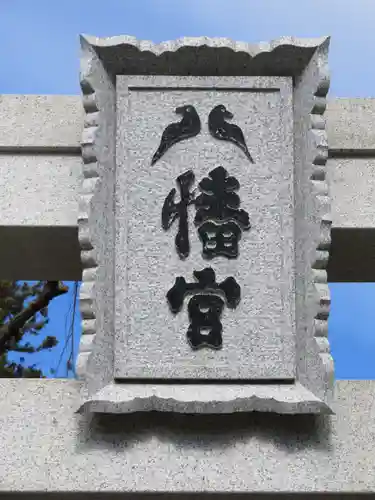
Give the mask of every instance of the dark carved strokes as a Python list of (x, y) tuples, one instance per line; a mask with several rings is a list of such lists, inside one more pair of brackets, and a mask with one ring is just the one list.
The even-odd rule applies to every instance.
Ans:
[[(193, 105), (184, 105), (175, 109), (176, 113), (182, 115), (181, 121), (172, 123), (167, 126), (163, 132), (159, 147), (153, 156), (151, 163), (153, 165), (163, 156), (170, 147), (179, 142), (193, 137), (199, 134), (201, 130), (201, 122), (198, 113)], [(247, 147), (242, 129), (236, 124), (227, 122), (226, 119), (231, 119), (235, 116), (223, 105), (221, 104), (214, 107), (209, 114), (208, 119), (208, 126), (210, 134), (215, 138), (220, 140), (232, 142), (243, 151), (251, 163), (255, 163)]]
[(237, 145), (245, 154), (251, 163), (255, 163), (247, 147), (243, 133), (240, 127), (235, 124), (229, 123), (224, 119), (232, 119), (234, 116), (224, 105), (220, 104), (211, 111), (208, 118), (208, 124), (209, 130), (212, 136), (220, 140), (229, 141)]
[(195, 107), (191, 105), (185, 105), (175, 109), (175, 113), (183, 115), (181, 121), (169, 124), (163, 132), (160, 144), (152, 159), (151, 164), (155, 164), (166, 152), (173, 145), (183, 140), (196, 136), (201, 131), (201, 122)]
[(187, 339), (190, 345), (194, 350), (204, 347), (208, 347), (219, 350), (222, 346), (222, 325), (220, 319), (225, 304), (234, 310), (239, 304), (241, 297), (241, 290), (239, 285), (233, 277), (226, 278), (223, 282), (217, 284), (215, 271), (211, 268), (206, 268), (201, 271), (194, 271), (195, 282), (188, 283), (183, 277), (177, 277), (173, 286), (167, 293), (167, 299), (172, 312), (176, 314), (181, 310), (184, 299), (187, 295), (193, 295), (188, 304), (188, 311), (190, 323), (187, 332)]

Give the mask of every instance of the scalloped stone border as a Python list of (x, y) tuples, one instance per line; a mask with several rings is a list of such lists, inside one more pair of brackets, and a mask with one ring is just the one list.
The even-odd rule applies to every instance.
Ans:
[(97, 274), (97, 264), (93, 245), (90, 234), (89, 222), (91, 202), (95, 192), (99, 176), (95, 146), (95, 137), (98, 129), (99, 111), (96, 102), (95, 92), (90, 83), (82, 79), (81, 86), (83, 94), (83, 105), (85, 113), (84, 126), (81, 141), (81, 154), (83, 162), (83, 180), (79, 200), (78, 231), (78, 237), (81, 250), (81, 260), (83, 271), (79, 300), (82, 323), (82, 334), (76, 366), (77, 377), (84, 377), (86, 370), (88, 358), (93, 348), (93, 343), (96, 332), (96, 317), (94, 307), (93, 289)]
[(182, 48), (201, 48), (201, 47), (230, 49), (233, 52), (243, 52), (253, 58), (264, 52), (271, 52), (282, 46), (290, 46), (298, 48), (309, 48), (315, 50), (317, 46), (322, 45), (327, 39), (327, 37), (314, 38), (314, 39), (285, 36), (279, 38), (268, 42), (251, 43), (240, 41), (235, 41), (229, 38), (192, 37), (184, 37), (174, 40), (162, 42), (158, 44), (148, 40), (139, 40), (132, 36), (124, 35), (102, 38), (89, 35), (80, 35), (84, 40), (93, 47), (111, 48), (118, 47), (122, 50), (126, 46), (137, 49), (141, 52), (149, 52), (157, 56), (159, 56), (166, 52), (176, 52)]
[(218, 414), (255, 411), (274, 412), (281, 414), (310, 413), (317, 413), (330, 414), (331, 412), (323, 402), (300, 384), (272, 386), (240, 385), (227, 386), (219, 385), (174, 385), (131, 384), (127, 385), (109, 384), (96, 394), (95, 399), (86, 401), (80, 408), (79, 413), (132, 413), (140, 411), (157, 411), (183, 413)]
[(166, 41), (158, 44), (145, 40), (139, 40), (131, 36), (117, 36), (106, 38), (100, 38), (88, 35), (81, 35), (81, 45), (88, 44), (94, 49), (110, 74), (155, 75), (160, 74), (206, 76), (279, 76), (296, 75), (302, 72), (313, 54), (317, 47), (325, 43), (327, 37), (308, 39), (292, 37), (283, 37), (269, 42), (251, 43), (234, 41), (228, 38), (186, 37), (171, 41)]
[[(329, 255), (330, 233), (330, 201), (326, 179), (327, 139), (323, 116), (329, 84), (327, 61), (329, 38), (307, 39), (284, 37), (269, 43), (249, 44), (226, 39), (188, 38), (157, 44), (125, 36), (102, 39), (82, 36), (81, 82), (84, 109), (86, 114), (82, 143), (84, 174), (78, 223), (82, 265), (84, 269), (83, 282), (80, 293), (80, 305), (83, 318), (83, 331), (76, 371), (85, 379), (81, 411), (103, 412), (166, 411), (198, 412), (271, 411), (282, 413), (330, 413), (333, 394), (333, 362), (329, 352), (327, 323), (330, 303), (326, 269)], [(305, 316), (301, 318), (300, 329), (308, 322), (308, 338), (298, 341), (300, 351), (307, 352), (312, 358), (306, 362), (302, 359), (297, 367), (297, 383), (289, 387), (241, 385), (226, 390), (224, 385), (207, 386), (141, 385), (118, 384), (113, 381), (113, 343), (103, 338), (111, 334), (105, 321), (98, 327), (96, 304), (99, 292), (98, 274), (103, 258), (103, 250), (95, 251), (95, 227), (97, 223), (91, 209), (95, 194), (99, 199), (101, 181), (105, 175), (104, 164), (109, 162), (114, 171), (116, 159), (101, 159), (103, 147), (111, 140), (108, 134), (108, 113), (114, 113), (114, 107), (106, 102), (105, 96), (115, 97), (115, 74), (181, 75), (200, 76), (208, 74), (214, 68), (213, 76), (293, 76), (296, 90), (294, 98), (295, 122), (302, 119), (303, 125), (295, 136), (300, 145), (294, 150), (302, 177), (300, 181), (305, 190), (299, 198), (307, 223), (304, 237), (305, 247), (299, 257), (299, 266), (311, 259), (310, 275), (302, 278), (304, 285), (299, 294)], [(219, 388), (220, 399), (207, 398), (213, 387)], [(314, 203), (308, 206), (303, 201), (306, 196)], [(97, 140), (98, 132), (102, 134), (99, 145)], [(98, 102), (97, 91), (101, 97)]]

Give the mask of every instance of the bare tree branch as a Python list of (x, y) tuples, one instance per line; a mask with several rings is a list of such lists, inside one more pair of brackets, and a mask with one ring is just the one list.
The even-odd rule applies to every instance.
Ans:
[(26, 322), (35, 316), (36, 313), (46, 308), (51, 300), (58, 296), (68, 292), (68, 287), (59, 281), (46, 281), (41, 292), (34, 301), (31, 302), (24, 310), (17, 314), (4, 325), (0, 327), (0, 354), (3, 354), (8, 346), (8, 343), (12, 340), (16, 342), (19, 340), (19, 335), (20, 329), (24, 327)]

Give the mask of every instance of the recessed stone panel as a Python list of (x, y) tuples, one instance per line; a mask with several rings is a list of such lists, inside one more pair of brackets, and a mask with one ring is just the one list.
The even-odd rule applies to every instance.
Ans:
[[(117, 78), (116, 216), (116, 319), (115, 376), (119, 378), (212, 379), (295, 379), (294, 260), (293, 219), (293, 148), (292, 83), (290, 78), (245, 78), (241, 79), (193, 78), (133, 78), (124, 76)], [(183, 277), (187, 283), (195, 283), (193, 272), (211, 268), (218, 284), (229, 277), (233, 277), (240, 288), (240, 301), (236, 307), (223, 306), (220, 320), (222, 341), (220, 348), (205, 345), (195, 350), (190, 344), (188, 330), (194, 330), (194, 320), (189, 313), (190, 300), (205, 301), (203, 291), (185, 297), (179, 313), (172, 312), (166, 297), (177, 277)], [(240, 189), (230, 192), (228, 201), (235, 192), (240, 206), (231, 212), (229, 222), (216, 214), (217, 223), (208, 227), (217, 232), (211, 237), (217, 251), (205, 252), (199, 229), (194, 220), (199, 210), (200, 181), (213, 181), (208, 174), (219, 167), (225, 168), (228, 175), (238, 181)], [(162, 208), (168, 193), (175, 188), (174, 205), (181, 200), (177, 179), (189, 171), (196, 177), (189, 188), (195, 197), (186, 208), (189, 254), (182, 258), (174, 240), (182, 224), (179, 215), (167, 231), (162, 226)], [(193, 120), (176, 115), (175, 110), (188, 105), (193, 106), (201, 126), (198, 134), (175, 143), (151, 166), (151, 160), (160, 143), (165, 128), (172, 123)], [(241, 144), (212, 136), (212, 130), (233, 125), (241, 128), (249, 154), (245, 154)], [(229, 251), (219, 253), (221, 228), (229, 231), (233, 222), (239, 230), (236, 240), (223, 241)], [(230, 119), (221, 118), (221, 109), (215, 111), (222, 123), (211, 123), (210, 113), (221, 104), (234, 116)], [(241, 228), (241, 214), (248, 213), (250, 228)], [(211, 194), (212, 202), (220, 205), (219, 195)], [(206, 337), (214, 325), (206, 320)], [(234, 246), (238, 256), (230, 255)]]

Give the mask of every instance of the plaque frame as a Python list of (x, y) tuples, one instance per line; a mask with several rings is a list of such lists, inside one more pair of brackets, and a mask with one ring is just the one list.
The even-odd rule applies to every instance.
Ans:
[[(80, 79), (85, 113), (82, 140), (83, 179), (79, 208), (78, 224), (83, 274), (80, 295), (80, 306), (82, 317), (82, 335), (76, 370), (83, 380), (80, 411), (99, 413), (127, 413), (139, 411), (167, 411), (187, 413), (230, 413), (240, 411), (270, 411), (280, 413), (332, 413), (334, 381), (334, 368), (328, 341), (328, 319), (330, 303), (326, 269), (329, 256), (331, 222), (329, 193), (326, 177), (328, 149), (324, 117), (329, 81), (327, 58), (330, 38), (310, 39), (283, 38), (274, 42), (255, 45), (221, 39), (182, 39), (157, 45), (125, 36), (100, 39), (86, 36), (81, 38), (82, 53)], [(116, 75), (225, 76), (293, 76), (294, 154), (295, 189), (296, 233), (300, 235), (295, 249), (296, 265), (297, 376), (294, 384), (228, 384), (116, 383), (114, 379), (114, 265), (111, 261), (115, 244), (114, 183), (116, 161)]]

